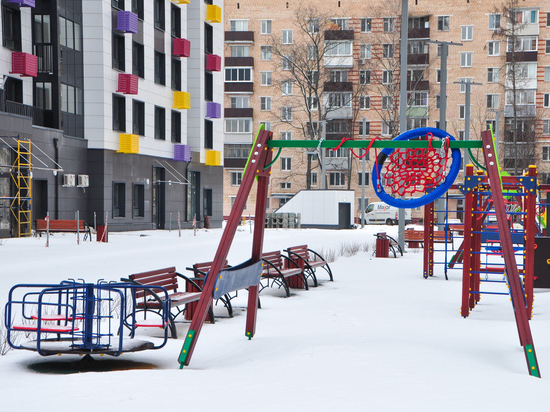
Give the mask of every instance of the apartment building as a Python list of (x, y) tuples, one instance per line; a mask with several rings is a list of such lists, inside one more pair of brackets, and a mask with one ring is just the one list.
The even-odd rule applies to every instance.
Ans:
[(108, 225), (110, 231), (178, 228), (178, 222), (185, 228), (209, 219), (209, 225), (220, 227), (222, 222), (223, 138), (221, 107), (223, 101), (221, 64), (223, 52), (222, 3), (215, 0), (59, 0), (1, 0), (0, 93), (0, 237), (29, 235), (34, 221), (49, 214), (51, 219), (74, 219), (76, 211), (89, 224)]
[[(278, 2), (226, 0), (224, 4), (225, 19), (224, 128), (225, 135), (224, 214), (228, 214), (239, 185), (244, 164), (256, 130), (261, 122), (272, 130), (276, 139), (307, 139), (321, 136), (309, 133), (321, 123), (325, 124), (323, 138), (340, 140), (344, 137), (390, 139), (399, 133), (399, 49), (401, 0), (384, 2), (345, 0), (320, 3), (307, 0)], [(480, 132), (490, 125), (498, 131), (501, 166), (512, 173), (520, 173), (530, 164), (536, 164), (545, 183), (550, 174), (550, 1), (484, 0), (409, 0), (407, 74), (408, 105), (407, 110), (407, 129), (440, 125), (441, 42), (448, 42), (446, 110), (446, 130), (457, 139), (479, 139)], [(309, 183), (310, 188), (355, 189), (358, 217), (361, 210), (361, 184), (365, 182), (368, 201), (377, 201), (370, 178), (375, 153), (372, 149), (363, 175), (361, 162), (346, 150), (320, 152), (285, 149), (273, 167), (268, 206), (272, 212)], [(310, 67), (304, 77), (313, 77), (320, 82), (321, 97), (303, 96), (304, 82), (288, 73), (302, 69), (317, 58), (321, 68), (313, 76)], [(311, 108), (322, 111), (321, 121), (310, 122)], [(254, 200), (252, 194), (246, 208), (253, 214)], [(325, 173), (319, 168), (320, 156), (325, 156)], [(470, 107), (467, 111), (466, 96), (469, 88)], [(300, 54), (309, 56), (300, 61)]]

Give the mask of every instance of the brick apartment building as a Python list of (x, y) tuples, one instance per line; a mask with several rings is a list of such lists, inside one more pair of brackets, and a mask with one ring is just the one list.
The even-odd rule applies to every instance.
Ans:
[[(249, 148), (261, 122), (273, 131), (276, 139), (307, 139), (307, 119), (299, 82), (289, 82), (288, 70), (293, 62), (285, 61), (284, 52), (297, 53), (300, 47), (307, 47), (309, 34), (321, 31), (324, 41), (321, 73), (317, 75), (322, 83), (323, 99), (316, 103), (319, 111), (328, 101), (332, 106), (325, 116), (327, 139), (361, 138), (365, 120), (367, 138), (378, 137), (389, 139), (397, 134), (398, 116), (399, 47), (401, 0), (391, 0), (384, 3), (361, 0), (345, 0), (325, 2), (301, 1), (225, 0), (225, 72), (224, 129), (225, 133), (223, 214), (228, 215), (239, 185)], [(426, 126), (439, 127), (440, 111), (440, 45), (428, 41), (461, 43), (448, 46), (446, 130), (457, 139), (464, 139), (466, 134), (466, 89), (471, 87), (469, 139), (479, 139), (479, 133), (489, 125), (499, 126), (500, 164), (508, 171), (521, 173), (528, 164), (536, 164), (544, 182), (550, 175), (550, 11), (550, 1), (468, 0), (409, 0), (408, 43), (408, 128)], [(323, 187), (316, 154), (296, 149), (286, 149), (272, 169), (268, 208), (273, 211), (306, 186), (307, 156), (312, 158), (311, 189)], [(361, 180), (365, 181), (368, 201), (377, 200), (369, 181), (374, 151), (367, 162), (366, 175), (362, 175), (361, 162), (344, 150), (326, 153), (326, 188), (354, 189), (356, 194), (356, 216), (360, 215)], [(313, 5), (318, 15), (298, 16)], [(246, 212), (254, 212), (254, 193), (249, 199)], [(516, 7), (509, 13), (504, 12), (506, 6)], [(308, 19), (305, 29), (297, 23)]]

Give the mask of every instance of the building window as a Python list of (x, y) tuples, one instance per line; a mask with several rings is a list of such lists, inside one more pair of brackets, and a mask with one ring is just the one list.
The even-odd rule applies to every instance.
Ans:
[(365, 186), (368, 186), (369, 184), (369, 173), (367, 172), (363, 173), (359, 172), (358, 175), (358, 185), (362, 186), (364, 181)]
[(155, 106), (154, 117), (155, 139), (164, 140), (165, 140), (165, 108), (157, 106)]
[(113, 94), (113, 130), (116, 131), (125, 132), (125, 97), (119, 95)]
[[(76, 50), (81, 50), (81, 27), (79, 24), (67, 19), (60, 17), (60, 44), (68, 48)], [(42, 16), (42, 33), (45, 37), (43, 43), (50, 43), (49, 36), (50, 38), (49, 29), (50, 31), (49, 22), (49, 15)], [(35, 35), (37, 35), (36, 31), (37, 27), (35, 26)], [(36, 17), (40, 17), (35, 15), (35, 22), (36, 24)], [(37, 37), (37, 44), (39, 40)], [(46, 38), (48, 38), (46, 42)]]
[(291, 70), (292, 66), (292, 56), (282, 56), (282, 70)]
[(544, 94), (543, 103), (544, 107), (546, 108), (550, 107), (550, 93), (546, 93)]
[[(82, 90), (73, 86), (62, 83), (61, 86), (61, 111), (68, 113), (81, 115), (83, 111), (83, 105)], [(42, 104), (45, 110), (52, 110), (52, 102), (51, 83), (47, 82), (35, 82), (37, 94), (35, 97), (35, 101), (37, 105)]]
[(382, 84), (392, 84), (393, 82), (393, 71), (389, 70), (383, 70), (382, 75)]
[(145, 134), (145, 103), (137, 100), (132, 100), (132, 133), (137, 135), (144, 136)]
[(545, 52), (546, 54), (550, 54), (550, 40), (546, 40), (545, 43)]
[(329, 172), (329, 185), (332, 186), (345, 186), (345, 181), (346, 173), (344, 172)]
[(224, 158), (236, 158), (245, 159), (249, 157), (250, 150), (251, 146), (250, 144), (224, 144)]
[(393, 96), (382, 96), (382, 109), (385, 110), (391, 110), (393, 107)]
[(308, 19), (307, 23), (308, 27), (308, 33), (312, 34), (317, 33), (319, 33), (319, 19), (315, 19)]
[(270, 46), (264, 45), (262, 46), (261, 47), (261, 60), (271, 60), (272, 58), (272, 47)]
[(360, 58), (363, 59), (371, 59), (371, 44), (364, 44), (360, 45)]
[(395, 19), (392, 17), (388, 17), (390, 18), (384, 18), (383, 21), (383, 30), (385, 33), (389, 33), (394, 31), (395, 27)]
[(542, 161), (550, 161), (550, 146), (543, 146), (542, 149)]
[(292, 44), (293, 42), (293, 30), (282, 30), (282, 44)]
[(471, 67), (472, 65), (472, 52), (462, 52), (461, 54), (460, 52), (461, 60), (461, 67)]
[(328, 97), (327, 101), (329, 108), (351, 107), (352, 94), (349, 92), (331, 92), (333, 93), (328, 93)]
[(282, 157), (281, 160), (281, 170), (284, 171), (290, 171), (291, 169), (291, 157)]
[(284, 106), (282, 107), (281, 108), (281, 121), (291, 121), (292, 119), (292, 107), (288, 106)]
[(142, 184), (133, 184), (132, 208), (132, 217), (145, 217), (144, 208), (145, 202), (144, 198), (145, 186)]
[(248, 31), (248, 20), (231, 20), (230, 23), (230, 31)]
[(290, 131), (285, 131), (281, 132), (281, 140), (292, 140), (292, 132)]
[(464, 41), (472, 41), (473, 39), (473, 26), (467, 25), (469, 26), (461, 26), (461, 40)]
[(204, 97), (206, 101), (212, 102), (214, 98), (213, 96), (214, 94), (213, 87), (214, 89), (213, 75), (211, 72), (205, 71), (204, 74)]
[(249, 97), (247, 96), (233, 96), (230, 98), (231, 104), (231, 108), (249, 108)]
[(172, 4), (171, 7), (171, 35), (176, 38), (181, 38), (181, 9), (178, 7)]
[(371, 32), (372, 30), (372, 18), (362, 18), (361, 21), (361, 32)]
[(329, 74), (329, 81), (332, 82), (347, 82), (348, 80), (348, 71), (346, 70), (331, 70)]
[(125, 10), (124, 7), (124, 0), (111, 0), (111, 6), (114, 8), (121, 10)]
[(22, 50), (21, 41), (21, 15), (19, 9), (20, 8), (3, 6), (2, 9), (2, 30), (3, 46), (11, 50), (20, 51)]
[(498, 41), (489, 41), (488, 44), (488, 55), (491, 56), (499, 56), (500, 52), (500, 42)]
[(141, 78), (144, 78), (144, 46), (136, 42), (132, 42), (132, 74), (136, 75)]
[(272, 84), (272, 72), (268, 71), (269, 72), (261, 72), (261, 85), (264, 86), (271, 86)]
[(311, 185), (313, 186), (317, 186), (317, 180), (318, 182), (317, 176), (318, 178), (317, 172), (311, 172)]
[(154, 60), (155, 58), (154, 65), (154, 82), (157, 84), (166, 85), (165, 64), (165, 54), (155, 51)]
[(489, 14), (489, 29), (491, 30), (495, 30), (500, 28), (501, 15), (499, 14)]
[(269, 121), (263, 121), (259, 123), (264, 126), (264, 129), (268, 131), (271, 130), (271, 122)]
[(272, 21), (270, 20), (261, 20), (261, 34), (266, 35), (271, 34), (272, 32)]
[(359, 73), (359, 84), (364, 85), (370, 84), (371, 82), (371, 71), (369, 70), (360, 70)]
[(181, 91), (181, 61), (177, 59), (172, 59), (171, 70), (172, 71), (171, 76), (171, 84), (172, 90)]
[(487, 68), (487, 82), (490, 83), (494, 83), (499, 81), (499, 68)]
[(366, 109), (366, 110), (370, 109), (370, 96), (359, 96), (359, 108), (362, 109)]
[(352, 56), (352, 42), (348, 41), (327, 41), (326, 43), (325, 56)]
[(487, 103), (486, 107), (489, 109), (498, 109), (499, 105), (498, 98), (499, 98), (498, 94), (488, 94), (487, 97)]
[[(365, 131), (363, 131), (363, 121), (358, 121), (358, 135), (361, 136), (366, 135), (370, 135), (370, 122), (368, 121), (365, 122)], [(368, 154), (366, 157), (367, 161), (368, 159)]]
[(250, 82), (252, 78), (252, 68), (235, 68), (231, 67), (225, 69), (225, 82)]
[(213, 28), (211, 24), (205, 23), (204, 26), (204, 48), (205, 46), (204, 52), (208, 54), (212, 54), (214, 53), (213, 44), (214, 46), (214, 41)]
[(231, 172), (231, 182), (232, 186), (238, 186), (241, 184), (242, 180), (242, 172)]
[(465, 118), (465, 105), (459, 105), (459, 118), (460, 120), (464, 120)]
[(508, 40), (507, 47), (507, 51), (510, 52), (517, 51), (515, 52), (528, 51), (537, 51), (537, 36), (516, 36), (515, 42)]
[(383, 58), (392, 58), (394, 57), (393, 44), (383, 44)]
[(428, 93), (426, 92), (410, 92), (408, 95), (408, 100), (410, 105), (413, 106), (427, 106), (428, 104)]
[(438, 31), (449, 31), (449, 22), (450, 16), (438, 16)]
[(291, 182), (281, 182), (280, 185), (281, 189), (291, 189)]
[(281, 85), (282, 94), (285, 95), (292, 95), (293, 91), (293, 82), (291, 81), (283, 81)]
[(165, 29), (165, 7), (164, 0), (154, 0), (154, 26), (156, 29), (163, 30)]
[(205, 120), (204, 123), (205, 128), (204, 137), (204, 148), (207, 149), (213, 149), (213, 122), (209, 120)]
[[(241, 45), (232, 45), (234, 46), (230, 46), (231, 52), (231, 57), (248, 57), (249, 55), (249, 46)], [(266, 47), (267, 48), (269, 49), (269, 55), (271, 55), (271, 50), (270, 46), (261, 46), (262, 53)], [(264, 60), (268, 60), (271, 58), (267, 59), (261, 58)], [(262, 55), (263, 57), (263, 52)]]
[(115, 183), (114, 181), (113, 186), (113, 206), (112, 204), (113, 210), (112, 215), (114, 218), (119, 217), (125, 217), (125, 183)]
[[(35, 106), (40, 108), (44, 110), (52, 110), (52, 84), (49, 82), (35, 82), (35, 89), (34, 102)], [(69, 112), (68, 101), (69, 103), (68, 92), (69, 86), (62, 84), (62, 98), (61, 111), (65, 112)], [(74, 106), (75, 98), (74, 93), (75, 87), (70, 86), (72, 93), (73, 111), (70, 113), (75, 113), (76, 111)]]
[(270, 111), (271, 109), (271, 97), (261, 97), (260, 99), (261, 101), (261, 103), (260, 107), (262, 111)]
[(176, 143), (181, 143), (181, 112), (172, 110), (171, 113), (171, 142)]
[(251, 133), (251, 119), (226, 118), (225, 121), (225, 133)]
[(137, 14), (138, 18), (142, 20), (144, 19), (144, 0), (132, 0), (132, 12), (136, 14)]
[(544, 120), (543, 121), (543, 134), (546, 135), (550, 135), (550, 120), (546, 119)]
[(119, 35), (113, 32), (112, 42), (113, 40), (112, 47), (112, 68), (123, 71), (125, 70), (125, 40), (124, 36)]

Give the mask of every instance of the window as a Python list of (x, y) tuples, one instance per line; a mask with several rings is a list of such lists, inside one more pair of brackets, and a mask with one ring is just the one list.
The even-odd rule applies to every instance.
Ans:
[(331, 70), (329, 74), (329, 81), (332, 82), (347, 82), (348, 80), (348, 71), (346, 70)]
[(181, 143), (181, 112), (180, 112), (176, 110), (172, 110), (171, 113), (171, 142), (174, 143)]
[(125, 183), (113, 183), (113, 210), (112, 215), (114, 218), (119, 217), (125, 217)]
[(284, 121), (291, 121), (292, 119), (292, 107), (287, 106), (283, 106), (282, 108), (281, 106), (281, 120)]
[(317, 184), (317, 172), (311, 172), (311, 184), (312, 186), (316, 186)]
[(141, 78), (144, 78), (144, 46), (136, 42), (132, 42), (132, 74), (136, 75)]
[(285, 131), (281, 132), (281, 140), (292, 140), (292, 132), (290, 131)]
[(251, 119), (225, 118), (225, 133), (251, 133), (251, 123), (252, 123)]
[(461, 62), (461, 67), (471, 67), (472, 65), (472, 52), (462, 52), (461, 54), (460, 52)]
[(550, 161), (550, 146), (543, 146), (542, 149), (542, 161)]
[(204, 136), (204, 148), (207, 149), (213, 149), (213, 141), (214, 143), (213, 134), (213, 122), (210, 120), (206, 120), (205, 118), (204, 125), (205, 129)]
[(352, 56), (352, 42), (348, 41), (326, 41), (326, 47), (325, 54), (328, 56)]
[(407, 130), (409, 130), (422, 127), (426, 127), (427, 125), (427, 119), (423, 118), (407, 118)]
[(230, 23), (230, 31), (248, 31), (248, 20), (231, 20)]
[(518, 52), (523, 51), (537, 51), (537, 36), (516, 36), (515, 41), (508, 40), (507, 47), (507, 51), (510, 52), (514, 51)]
[(371, 44), (364, 44), (360, 45), (360, 58), (365, 59), (371, 59)]
[(499, 56), (500, 52), (500, 42), (498, 41), (489, 41), (488, 44), (488, 55), (491, 56)]
[(291, 81), (285, 81), (281, 83), (282, 94), (285, 95), (292, 95), (293, 91), (293, 82)]
[(365, 186), (368, 186), (369, 184), (369, 173), (367, 172), (364, 173), (358, 172), (358, 185), (362, 186), (364, 181)]
[(119, 95), (113, 94), (113, 114), (112, 112), (113, 120), (113, 124), (112, 126), (114, 131), (125, 132), (126, 128), (125, 127), (125, 97)]
[(498, 82), (499, 80), (499, 68), (487, 68), (487, 82), (492, 83)]
[(291, 189), (291, 182), (281, 182), (280, 185), (281, 189)]
[(550, 120), (546, 119), (544, 120), (543, 121), (543, 134), (545, 135), (549, 135), (550, 133)]
[(340, 30), (349, 30), (349, 19), (345, 18), (332, 18), (331, 21), (333, 25), (333, 26), (337, 26), (337, 29)]
[(326, 149), (326, 157), (331, 158), (347, 158), (349, 153), (348, 148), (339, 148), (337, 149)]
[(232, 186), (238, 186), (241, 184), (242, 180), (242, 172), (231, 172), (231, 182)]
[(510, 64), (506, 65), (507, 72), (507, 76), (510, 80), (514, 75), (516, 79), (522, 79), (526, 80), (531, 79), (536, 79), (537, 63), (532, 63), (518, 62), (520, 63)]
[(489, 109), (498, 109), (499, 105), (499, 95), (497, 94), (488, 94), (487, 97), (487, 102), (486, 107)]
[[(177, 59), (172, 59), (171, 70), (171, 86), (172, 90), (181, 91), (181, 61)], [(212, 100), (207, 98), (206, 98), (206, 100)]]
[(132, 0), (132, 12), (138, 15), (138, 18), (142, 20), (144, 19), (144, 0)]
[[(515, 96), (515, 104), (521, 105), (530, 104), (535, 104), (535, 90), (517, 90)], [(514, 94), (512, 90), (506, 90), (506, 104), (514, 104)]]
[(500, 27), (501, 15), (499, 14), (490, 14), (489, 17), (489, 29), (492, 30), (499, 29)]
[[(365, 122), (365, 132), (363, 132), (363, 121), (359, 121), (358, 124), (358, 135), (361, 136), (366, 135), (370, 135), (370, 122), (368, 121)], [(368, 160), (368, 154), (366, 157), (366, 160)], [(359, 154), (362, 155), (362, 154), (363, 153)]]
[(120, 10), (124, 10), (124, 0), (111, 0), (111, 5), (112, 7)]
[(112, 43), (112, 68), (123, 71), (125, 70), (125, 40), (124, 36), (119, 35), (113, 32)]
[(311, 61), (314, 61), (319, 59), (319, 51), (317, 45), (307, 45), (307, 59)]
[[(249, 55), (249, 46), (238, 45), (230, 46), (231, 52), (231, 57), (248, 57)], [(262, 48), (262, 52), (264, 47), (270, 47), (268, 46), (261, 46)], [(269, 53), (271, 53), (271, 50), (269, 50)]]
[[(436, 69), (436, 82), (439, 83), (441, 82), (441, 69)], [(449, 76), (448, 69), (447, 72), (447, 84), (448, 82)]]
[(385, 110), (389, 110), (393, 108), (393, 96), (382, 96), (382, 109)]
[(268, 71), (269, 72), (261, 72), (261, 85), (264, 86), (271, 86), (272, 84), (272, 72)]
[(511, 18), (518, 24), (524, 23), (525, 24), (536, 24), (538, 21), (538, 10), (526, 9), (517, 9), (510, 11)]
[(332, 186), (343, 186), (345, 185), (345, 181), (346, 173), (344, 172), (329, 172), (329, 185)]
[(172, 4), (171, 7), (171, 35), (176, 38), (181, 38), (181, 9), (178, 7)]
[(224, 158), (248, 158), (249, 156), (251, 145), (249, 144), (224, 144)]
[(145, 201), (144, 196), (145, 186), (142, 184), (133, 184), (132, 207), (132, 217), (145, 217), (144, 208)]
[(545, 40), (545, 52), (546, 54), (550, 54), (550, 40)]
[(352, 94), (351, 92), (333, 92), (328, 94), (328, 105), (330, 108), (351, 107)]
[(385, 33), (389, 33), (394, 31), (395, 25), (395, 19), (392, 17), (388, 17), (390, 18), (384, 18), (383, 21), (383, 30)]
[[(60, 26), (60, 45), (76, 50), (81, 50), (81, 26), (77, 23), (62, 17), (59, 18)], [(49, 36), (49, 15), (45, 15), (43, 16), (35, 16), (35, 23), (37, 23), (37, 17), (41, 17), (42, 34), (46, 37), (42, 37), (43, 43), (50, 43)], [(38, 27), (35, 24), (35, 31)], [(37, 41), (41, 36), (37, 36)]]
[(393, 44), (383, 44), (383, 58), (392, 58), (394, 57), (394, 53)]
[(319, 81), (319, 72), (317, 71), (307, 71), (306, 74), (308, 82), (308, 86), (309, 85), (314, 88), (316, 88)]
[(550, 82), (550, 66), (546, 66), (548, 67), (544, 67), (544, 81), (546, 82)]
[(359, 96), (359, 108), (362, 109), (370, 109), (370, 96)]
[(230, 98), (231, 104), (231, 108), (249, 108), (249, 97), (247, 96), (234, 96)]
[(272, 32), (272, 21), (270, 20), (261, 20), (261, 34), (265, 35), (273, 33)]
[(545, 93), (543, 99), (543, 106), (546, 108), (550, 107), (550, 93)]
[(473, 26), (467, 25), (469, 26), (461, 26), (461, 40), (464, 41), (472, 41), (473, 39)]
[(418, 82), (424, 80), (424, 69), (411, 69), (407, 71), (408, 81)]
[[(83, 101), (81, 89), (62, 83), (61, 86), (61, 111), (74, 114), (82, 114)], [(52, 100), (51, 83), (47, 82), (35, 82), (37, 95), (35, 97), (36, 104), (41, 106), (46, 110), (52, 110)]]
[(436, 95), (436, 102), (435, 107), (436, 109), (440, 109), (441, 103), (441, 99), (440, 95)]
[(308, 33), (314, 34), (319, 32), (319, 19), (309, 19), (307, 23), (308, 23)]
[(271, 130), (271, 122), (269, 121), (263, 121), (259, 123), (264, 126), (264, 129), (268, 131)]
[(154, 113), (154, 127), (155, 133), (154, 135), (155, 139), (165, 140), (165, 110), (163, 107), (155, 106)]
[(370, 84), (371, 82), (371, 71), (369, 70), (360, 70), (359, 73), (359, 84), (363, 85)]
[(428, 93), (426, 92), (410, 92), (408, 96), (408, 100), (410, 105), (413, 106), (427, 106), (428, 104)]
[(282, 70), (291, 70), (292, 66), (292, 56), (282, 56)]
[(21, 15), (19, 8), (3, 6), (2, 9), (2, 30), (3, 46), (11, 50), (20, 51), (22, 50), (21, 43)]
[(310, 96), (308, 97), (307, 98), (307, 106), (310, 111), (318, 110), (318, 98), (314, 96)]
[(385, 84), (392, 84), (393, 82), (393, 71), (389, 70), (383, 70), (382, 75), (382, 83)]
[(163, 30), (165, 29), (165, 7), (164, 0), (154, 0), (154, 26), (156, 29)]
[(291, 169), (291, 157), (282, 157), (281, 160), (281, 170), (284, 171), (290, 171)]
[(362, 18), (361, 21), (361, 32), (371, 32), (372, 30), (372, 19), (370, 18)]
[[(44, 110), (52, 110), (52, 84), (49, 82), (35, 82), (35, 94), (34, 98), (35, 102), (35, 106), (40, 108)], [(76, 113), (75, 102), (74, 87), (70, 86), (72, 98), (72, 103), (71, 107), (72, 111), (70, 111), (69, 104), (69, 86), (62, 83), (61, 106), (61, 111), (66, 112), (72, 113)]]
[(272, 48), (273, 47), (264, 45), (265, 46), (261, 46), (261, 60), (271, 60), (272, 58)]
[(397, 133), (398, 131), (393, 121), (383, 121), (382, 124), (382, 135), (392, 135), (393, 133)]
[(166, 85), (165, 54), (155, 51), (154, 58), (155, 59), (154, 64), (154, 82), (157, 84)]
[(225, 69), (225, 82), (250, 82), (252, 77), (252, 68), (241, 68), (231, 67)]
[(145, 103), (137, 100), (132, 100), (132, 133), (137, 135), (144, 136), (145, 134)]
[(214, 90), (214, 84), (213, 75), (210, 71), (205, 71), (204, 74), (204, 99), (207, 101), (212, 102), (214, 99), (214, 93), (213, 88)]
[(465, 118), (465, 105), (459, 105), (459, 118), (460, 120), (464, 120)]
[(270, 111), (271, 109), (271, 97), (261, 97), (261, 110), (264, 111)]
[(450, 17), (448, 16), (438, 16), (438, 31), (449, 31), (449, 21)]
[(423, 40), (410, 40), (408, 41), (407, 52), (410, 54), (428, 54), (429, 50), (429, 46), (427, 42)]
[(204, 52), (209, 54), (213, 54), (214, 52), (214, 41), (213, 26), (207, 23), (204, 23)]
[(293, 42), (293, 30), (282, 30), (282, 44), (292, 44)]

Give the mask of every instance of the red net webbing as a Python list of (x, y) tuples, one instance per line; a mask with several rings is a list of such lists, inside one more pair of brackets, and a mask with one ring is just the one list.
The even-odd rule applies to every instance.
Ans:
[(436, 150), (431, 145), (432, 138), (429, 137), (430, 144), (428, 149), (395, 149), (391, 154), (386, 161), (384, 177), (386, 187), (390, 188), (391, 192), (399, 196), (413, 195), (415, 192), (426, 193), (427, 189), (434, 188), (444, 181), (447, 173), (448, 147), (448, 140), (444, 142), (443, 150)]

